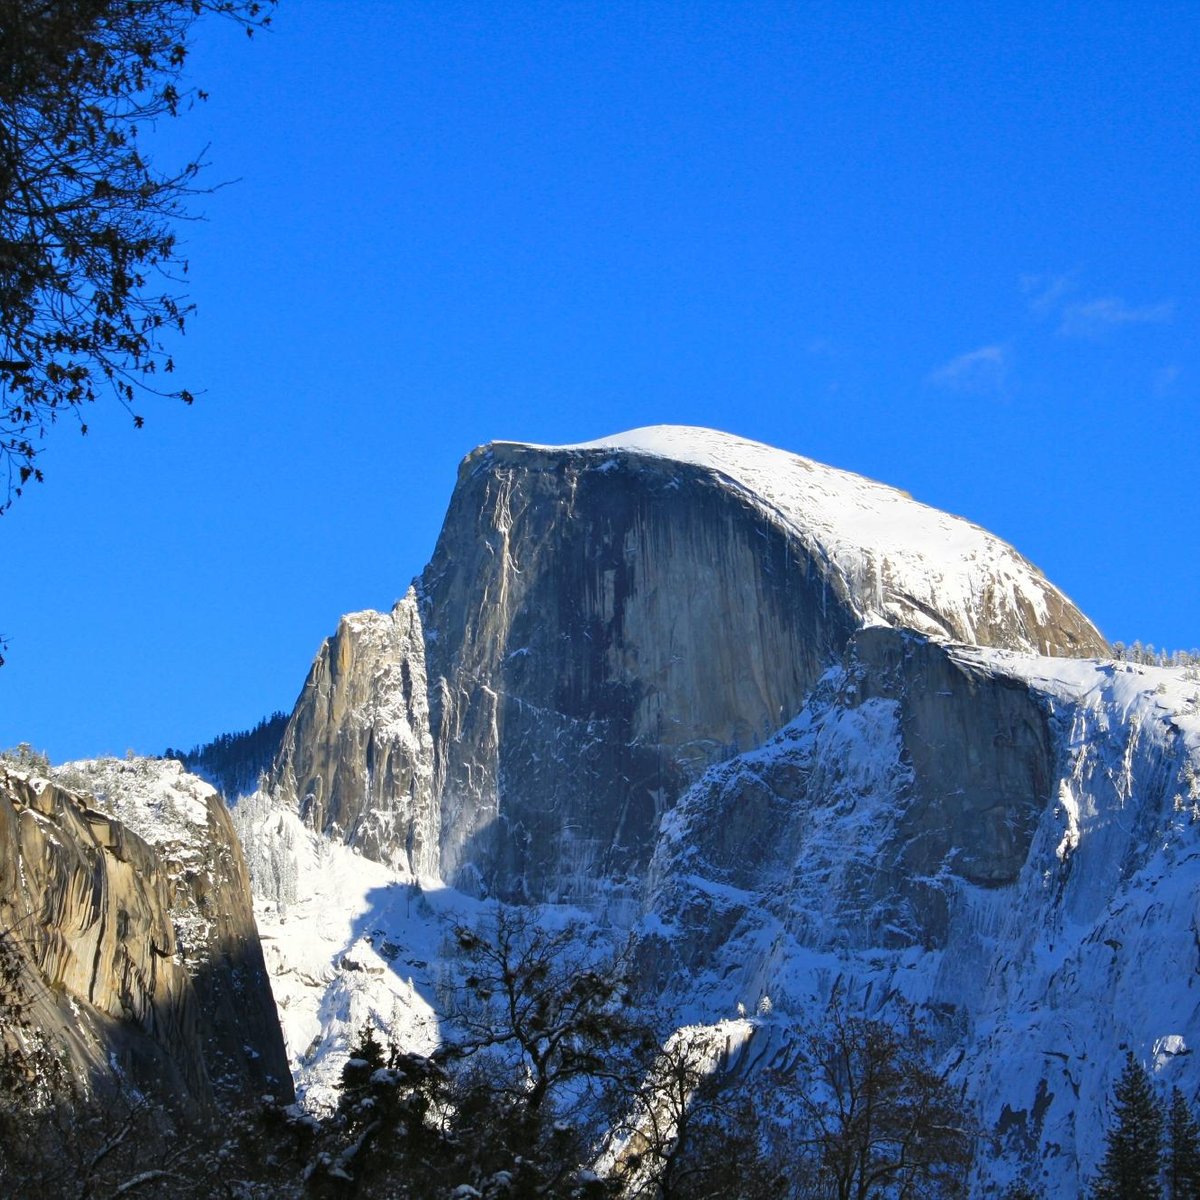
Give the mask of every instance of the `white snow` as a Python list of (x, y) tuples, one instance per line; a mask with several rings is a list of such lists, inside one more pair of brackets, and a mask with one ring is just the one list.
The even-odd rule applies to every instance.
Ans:
[[(901, 904), (894, 915), (857, 902), (855, 883), (885, 861), (904, 772), (895, 718), (879, 700), (846, 712), (815, 705), (761, 748), (713, 769), (666, 819), (651, 873), (652, 916), (641, 932), (678, 941), (692, 912), (708, 911), (734, 926), (675, 990), (693, 1021), (711, 1020), (770, 994), (784, 1047), (787, 1024), (819, 1010), (837, 981), (865, 1005), (900, 995), (941, 1032), (945, 1061), (978, 1104), (985, 1126), (1009, 1131), (986, 1152), (1001, 1158), (988, 1172), (1034, 1170), (1045, 1195), (1069, 1194), (1102, 1156), (1109, 1101), (1126, 1045), (1159, 1076), (1162, 1086), (1196, 1094), (1200, 1073), (1193, 1050), (1200, 1021), (1196, 929), (1200, 927), (1200, 690), (1188, 671), (1099, 660), (1069, 660), (954, 645), (949, 652), (966, 667), (1003, 675), (1039, 695), (1055, 740), (1057, 767), (1019, 880), (1003, 887), (975, 887), (947, 872), (929, 881), (947, 902), (946, 934), (929, 945), (915, 944)], [(696, 852), (697, 832), (724, 816), (702, 792), (718, 782), (731, 798), (749, 794), (765, 762), (779, 758), (821, 780), (818, 806), (798, 805), (778, 819), (779, 862), (738, 878), (736, 893), (721, 869)], [(787, 870), (791, 845), (796, 846), (795, 875)], [(827, 689), (838, 685), (836, 669), (823, 682)]]
[(170, 845), (201, 850), (208, 842), (209, 803), (218, 798), (215, 788), (187, 771), (174, 759), (130, 758), (107, 758), (69, 762), (53, 769), (52, 778), (61, 786), (90, 794), (101, 809), (117, 819), (151, 845)]
[[(863, 624), (886, 622), (935, 636), (975, 641), (974, 631), (984, 610), (1001, 599), (1011, 611), (1026, 603), (1037, 621), (1046, 618), (1046, 595), (1059, 592), (1013, 548), (978, 526), (918, 502), (905, 492), (795, 454), (721, 432), (695, 427), (665, 425), (642, 428), (585, 443), (555, 447), (530, 445), (535, 450), (597, 452), (597, 470), (610, 470), (614, 451), (684, 463), (716, 473), (767, 516), (790, 530), (817, 558), (827, 560), (844, 580)], [(955, 628), (947, 629), (936, 613), (952, 620)]]
[(404, 1050), (429, 1054), (440, 1042), (437, 1000), (448, 922), (475, 920), (480, 903), (431, 878), (420, 879), (366, 858), (339, 841), (328, 839), (306, 827), (297, 814), (258, 793), (243, 799), (233, 811), (234, 822), (247, 853), (255, 895), (255, 914), (300, 1103), (310, 1110), (328, 1110), (336, 1101), (336, 1087), (353, 1038), (368, 1021)]

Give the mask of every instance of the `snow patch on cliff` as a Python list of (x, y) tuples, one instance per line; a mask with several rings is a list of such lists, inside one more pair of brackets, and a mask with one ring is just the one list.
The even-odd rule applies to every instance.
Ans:
[[(1026, 1163), (1047, 1195), (1073, 1194), (1102, 1156), (1109, 1098), (1127, 1045), (1170, 1086), (1195, 1095), (1200, 1069), (1192, 1053), (1200, 1026), (1200, 684), (1185, 671), (1106, 661), (1075, 661), (956, 646), (948, 651), (964, 667), (1034, 691), (1054, 733), (1056, 771), (1019, 879), (1003, 886), (980, 887), (947, 871), (926, 880), (901, 876), (881, 892), (871, 873), (895, 868), (898, 788), (905, 782), (896, 729), (883, 705), (849, 723), (854, 701), (834, 671), (805, 713), (761, 749), (714, 768), (681, 801), (666, 823), (654, 862), (645, 938), (665, 937), (661, 953), (685, 952), (666, 995), (687, 999), (696, 1021), (719, 1019), (734, 1001), (749, 1006), (769, 994), (782, 1045), (788, 1024), (820, 1009), (835, 985), (881, 1013), (895, 996), (917, 1006), (992, 1133), (983, 1170), (1000, 1181)], [(730, 853), (730, 825), (756, 819), (755, 805), (769, 816), (770, 852), (753, 865)], [(809, 781), (782, 804), (770, 795), (771, 782), (785, 772)]]
[(1019, 615), (1022, 623), (1047, 621), (1049, 595), (1068, 605), (1066, 598), (1010, 546), (978, 526), (918, 502), (903, 491), (792, 453), (714, 430), (682, 426), (653, 426), (573, 445), (535, 449), (597, 452), (599, 470), (611, 470), (613, 452), (657, 458), (692, 465), (720, 475), (769, 517), (784, 525), (821, 560), (828, 561), (841, 577), (863, 623), (884, 622), (935, 636), (976, 641), (975, 631), (986, 613), (1002, 610)]
[(60, 786), (92, 796), (97, 807), (114, 817), (149, 844), (156, 846), (171, 846), (195, 852), (202, 850), (208, 841), (209, 803), (219, 802), (219, 796), (211, 785), (186, 771), (181, 763), (173, 759), (139, 758), (126, 759), (108, 758), (75, 761), (53, 768), (52, 777)]

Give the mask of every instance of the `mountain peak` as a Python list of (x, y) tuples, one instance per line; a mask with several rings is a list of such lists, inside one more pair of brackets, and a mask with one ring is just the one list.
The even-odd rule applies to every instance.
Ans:
[(1068, 656), (1107, 654), (1108, 646), (1101, 634), (1043, 574), (1011, 546), (976, 524), (917, 501), (905, 491), (790, 452), (719, 431), (693, 426), (660, 425), (640, 428), (583, 443), (555, 446), (499, 441), (480, 448), (466, 460), (478, 469), (488, 463), (533, 466), (537, 456), (578, 459), (580, 468), (609, 472), (641, 463), (656, 470), (677, 466), (715, 479), (802, 546), (811, 559), (827, 567), (843, 587), (847, 603), (861, 624), (889, 624), (945, 640), (998, 645)]

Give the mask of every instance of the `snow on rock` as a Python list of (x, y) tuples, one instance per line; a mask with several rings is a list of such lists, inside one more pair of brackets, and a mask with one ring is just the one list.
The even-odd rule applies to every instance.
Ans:
[[(1200, 688), (1185, 672), (1102, 661), (1071, 661), (968, 647), (943, 647), (944, 671), (934, 676), (926, 649), (914, 645), (897, 657), (862, 653), (828, 675), (801, 716), (761, 749), (713, 769), (685, 795), (665, 825), (652, 866), (642, 956), (668, 1004), (673, 997), (694, 1020), (711, 1020), (770, 995), (780, 1061), (786, 1061), (787, 1025), (819, 1010), (836, 984), (869, 1011), (886, 1012), (889, 997), (904, 997), (926, 1019), (995, 1138), (982, 1155), (981, 1178), (1033, 1172), (1047, 1195), (1071, 1194), (1102, 1156), (1110, 1093), (1127, 1046), (1169, 1086), (1196, 1094), (1200, 1071), (1187, 1051), (1200, 1025)], [(984, 718), (970, 751), (998, 742), (1006, 760), (1019, 759), (1024, 728), (1027, 776), (1010, 775), (1005, 788), (1016, 793), (1003, 821), (961, 821), (950, 798), (967, 806), (981, 785), (955, 788), (956, 723), (930, 707), (932, 694), (953, 705), (956, 691)], [(1018, 858), (996, 840), (1013, 824), (1022, 827)], [(933, 823), (920, 815), (930, 796), (940, 793)], [(888, 696), (862, 699), (884, 685)], [(958, 822), (954, 838), (938, 834)]]
[(701, 468), (723, 478), (771, 518), (787, 526), (819, 560), (828, 562), (842, 579), (863, 624), (877, 621), (961, 642), (992, 642), (996, 627), (1007, 625), (1004, 645), (1053, 653), (1104, 653), (1105, 641), (1085, 619), (1071, 620), (1061, 643), (1046, 645), (1045, 628), (1073, 610), (1071, 602), (1013, 548), (975, 524), (920, 503), (905, 492), (798, 455), (718, 431), (686, 426), (651, 426), (576, 445), (531, 448), (557, 452), (578, 451), (593, 454), (601, 471), (615, 469), (614, 454), (661, 459)]
[(680, 1024), (708, 1024), (753, 1011), (786, 1058), (787, 1031), (841, 984), (870, 1012), (899, 995), (928, 1018), (1008, 1159), (1039, 1163), (1048, 1194), (1067, 1194), (1099, 1156), (1104, 1097), (1127, 1044), (1168, 1080), (1194, 1081), (1197, 848), (1200, 814), (1197, 687), (1181, 673), (1059, 656), (1109, 653), (1096, 628), (1034, 567), (994, 535), (882, 484), (708, 429), (655, 427), (570, 447), (493, 442), (465, 458), (436, 550), (415, 588), (390, 612), (347, 616), (314, 662), (266, 792), (241, 801), (234, 817), (245, 843), (291, 1059), (307, 1104), (328, 1105), (351, 1036), (370, 1019), (410, 1050), (433, 1047), (448, 986), (444, 921), (479, 911), (473, 895), (583, 909), (615, 929), (635, 927), (643, 987), (676, 1007)]
[(479, 904), (430, 877), (421, 878), (370, 860), (356, 850), (307, 827), (295, 812), (260, 792), (239, 801), (232, 817), (247, 851), (255, 895), (255, 910), (299, 1102), (312, 1111), (331, 1110), (350, 1044), (363, 1025), (370, 1023), (405, 1050), (428, 1054), (440, 1043), (440, 1027), (436, 1009), (447, 922), (473, 919)]
[(184, 1106), (238, 1103), (247, 1095), (269, 1091), (290, 1099), (291, 1081), (252, 914), (249, 880), (227, 812), (214, 790), (171, 761), (134, 759), (79, 762), (19, 777), (0, 768), (0, 927), (18, 930), (38, 973), (39, 1020), (55, 1039), (63, 1036), (62, 1013), (69, 1008), (74, 1024), (63, 1048), (81, 1076), (79, 1054), (99, 1055), (92, 1067), (98, 1079), (111, 1072)]
[(216, 914), (201, 900), (206, 892), (189, 886), (189, 881), (205, 874), (210, 892), (212, 872), (221, 868), (211, 861), (215, 847), (210, 823), (225, 819), (224, 807), (214, 787), (186, 771), (176, 760), (133, 757), (125, 759), (107, 758), (69, 762), (53, 769), (52, 776), (59, 785), (81, 791), (101, 810), (110, 815), (161, 852), (173, 885), (171, 914), (176, 934), (177, 952), (182, 960), (195, 966), (207, 960), (216, 926)]

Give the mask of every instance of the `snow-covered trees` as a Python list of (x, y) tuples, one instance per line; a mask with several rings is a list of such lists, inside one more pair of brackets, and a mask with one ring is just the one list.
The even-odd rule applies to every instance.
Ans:
[(596, 955), (580, 925), (546, 926), (530, 911), (501, 909), (479, 928), (456, 927), (450, 936), (462, 969), (444, 997), (449, 1041), (431, 1058), (400, 1055), (368, 1031), (359, 1035), (343, 1077), (339, 1112), (325, 1127), (310, 1177), (331, 1188), (340, 1184), (362, 1196), (435, 1196), (463, 1189), (462, 1196), (544, 1196), (652, 1200), (879, 1200), (962, 1196), (974, 1146), (974, 1121), (962, 1097), (933, 1065), (930, 1043), (905, 1013), (896, 1025), (852, 1013), (841, 995), (809, 1030), (798, 1031), (781, 1066), (750, 1070), (755, 1025), (743, 1019), (713, 1026), (678, 1026), (668, 1015), (630, 1002), (622, 963)]
[(736, 1195), (741, 1200), (778, 1200), (791, 1194), (787, 1156), (763, 1134), (764, 1113), (756, 1087), (731, 1069), (728, 1033), (720, 1027), (686, 1027), (668, 1038), (640, 1078), (632, 1080), (623, 1097), (623, 1111), (611, 1135), (609, 1179), (623, 1200), (685, 1200)]
[(269, 770), (279, 749), (289, 716), (279, 710), (258, 722), (253, 728), (239, 732), (222, 734), (207, 743), (195, 745), (189, 750), (167, 748), (162, 756), (180, 761), (187, 770), (213, 783), (229, 803), (233, 803), (254, 791), (262, 774)]
[(458, 956), (459, 980), (445, 992), (448, 1040), (433, 1056), (421, 1056), (383, 1047), (371, 1029), (360, 1032), (343, 1075), (338, 1111), (325, 1125), (308, 1174), (314, 1187), (330, 1190), (341, 1186), (359, 1196), (436, 1196), (464, 1187), (463, 1195), (592, 1197), (613, 1192), (586, 1168), (605, 1126), (602, 1114), (618, 1107), (614, 1097), (636, 1074), (635, 1055), (650, 1045), (627, 1005), (622, 963), (593, 953), (586, 932), (577, 923), (549, 929), (524, 910), (500, 909), (480, 927), (455, 926), (449, 935), (450, 950)]
[(453, 936), (466, 965), (463, 983), (449, 1002), (450, 1017), (458, 1031), (457, 1056), (479, 1055), (504, 1061), (523, 1082), (520, 1089), (520, 1106), (533, 1115), (578, 1079), (589, 1079), (607, 1071), (615, 1050), (642, 1036), (629, 1011), (628, 982), (621, 959), (598, 958), (590, 947), (586, 930), (577, 921), (549, 930), (524, 910), (499, 908), (491, 922), (481, 930), (458, 925)]
[(1138, 639), (1128, 645), (1120, 641), (1113, 642), (1112, 647), (1114, 656), (1117, 660), (1142, 665), (1181, 668), (1190, 671), (1200, 668), (1200, 649), (1170, 651), (1164, 648), (1157, 650), (1153, 643), (1143, 643)]

